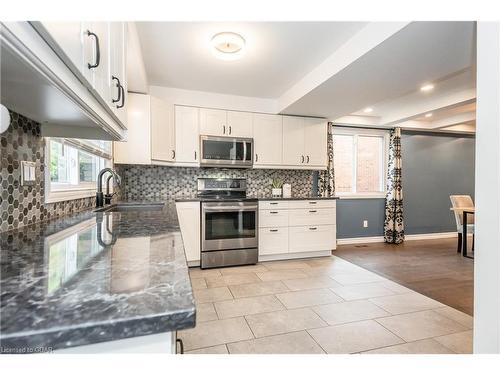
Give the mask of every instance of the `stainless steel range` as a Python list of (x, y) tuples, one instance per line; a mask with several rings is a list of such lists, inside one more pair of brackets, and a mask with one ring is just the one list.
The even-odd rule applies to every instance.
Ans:
[(255, 264), (258, 260), (258, 203), (256, 199), (250, 199), (246, 197), (246, 179), (223, 179), (202, 178), (198, 180), (198, 196), (202, 198), (201, 209), (201, 269), (216, 267)]

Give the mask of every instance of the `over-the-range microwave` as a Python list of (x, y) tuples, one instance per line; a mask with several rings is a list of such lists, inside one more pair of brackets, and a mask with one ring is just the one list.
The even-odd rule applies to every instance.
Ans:
[(200, 135), (201, 154), (200, 165), (204, 167), (242, 168), (251, 168), (253, 164), (253, 139), (251, 138), (223, 137)]

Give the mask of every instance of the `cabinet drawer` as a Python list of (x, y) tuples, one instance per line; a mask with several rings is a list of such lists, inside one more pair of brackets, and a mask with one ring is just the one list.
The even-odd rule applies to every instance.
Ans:
[(269, 210), (276, 209), (287, 209), (289, 206), (289, 201), (259, 201), (259, 209)]
[(336, 201), (334, 200), (321, 199), (319, 200), (295, 200), (289, 201), (289, 208), (297, 209), (304, 208), (335, 208), (336, 206)]
[(289, 225), (292, 226), (321, 225), (336, 224), (336, 217), (335, 219), (336, 212), (335, 208), (319, 208), (313, 207), (306, 209), (289, 209)]
[(289, 229), (287, 228), (259, 228), (259, 255), (278, 254), (288, 253)]
[(319, 226), (313, 226), (291, 227), (289, 229), (289, 253), (298, 252), (309, 252), (327, 250), (332, 250), (336, 248), (336, 232), (335, 225), (323, 225)]
[(259, 227), (284, 227), (288, 226), (289, 214), (288, 210), (259, 210)]

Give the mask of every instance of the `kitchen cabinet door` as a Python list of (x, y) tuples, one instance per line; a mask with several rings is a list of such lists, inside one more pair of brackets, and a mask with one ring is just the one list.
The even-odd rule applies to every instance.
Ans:
[(149, 95), (131, 93), (128, 98), (129, 100), (128, 117), (127, 121), (128, 125), (126, 142), (114, 142), (114, 162), (118, 164), (151, 164), (151, 103)]
[(254, 122), (253, 131), (255, 155), (254, 156), (254, 166), (278, 165), (282, 165), (282, 138), (283, 134), (282, 119), (282, 115), (254, 114)]
[(205, 135), (220, 136), (229, 135), (229, 128), (227, 124), (227, 111), (223, 110), (212, 109), (200, 108), (200, 134)]
[(126, 32), (127, 30), (126, 23), (122, 22), (111, 22), (109, 26), (109, 42), (110, 46), (109, 53), (109, 64), (110, 70), (108, 76), (109, 93), (108, 102), (115, 114), (124, 125), (126, 125), (127, 111), (126, 113), (127, 97), (126, 57)]
[(247, 138), (252, 138), (253, 134), (253, 113), (248, 112), (232, 111), (227, 111), (227, 120), (228, 130), (227, 135), (236, 137)]
[(332, 250), (336, 248), (336, 232), (335, 225), (317, 225), (313, 226), (309, 226), (289, 227), (289, 253)]
[(293, 166), (304, 166), (305, 164), (306, 158), (304, 154), (304, 118), (291, 116), (283, 116), (283, 164)]
[(306, 166), (315, 166), (326, 167), (327, 161), (327, 123), (324, 119), (306, 118), (305, 121), (304, 143), (305, 141), (304, 153), (306, 157)]
[(174, 109), (172, 104), (152, 96), (151, 98), (151, 159), (159, 161), (172, 162), (175, 160), (175, 141), (174, 118)]
[(47, 38), (47, 35), (43, 35), (46, 33), (56, 44), (59, 50), (57, 53), (66, 57), (70, 63), (74, 65), (77, 70), (82, 73), (84, 72), (84, 50), (83, 46), (84, 30), (84, 25), (80, 22), (39, 22), (37, 26), (41, 25), (42, 28), (37, 27), (38, 32), (40, 30), (44, 38)]
[(104, 101), (108, 102), (110, 96), (109, 73), (109, 22), (86, 22), (84, 30), (84, 75), (89, 81), (91, 85)]
[(175, 162), (191, 166), (199, 165), (199, 108), (183, 106), (175, 106), (175, 115), (174, 119), (175, 123), (175, 149), (176, 153), (175, 158)]

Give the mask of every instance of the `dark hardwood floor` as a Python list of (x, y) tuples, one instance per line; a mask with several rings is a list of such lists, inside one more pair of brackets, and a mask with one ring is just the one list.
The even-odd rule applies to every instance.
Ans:
[(456, 253), (456, 239), (441, 239), (439, 240), (427, 240), (407, 241), (399, 245), (379, 243), (348, 245), (340, 245), (333, 254), (396, 282), (424, 295), (471, 315), (473, 314), (473, 260), (465, 258)]

